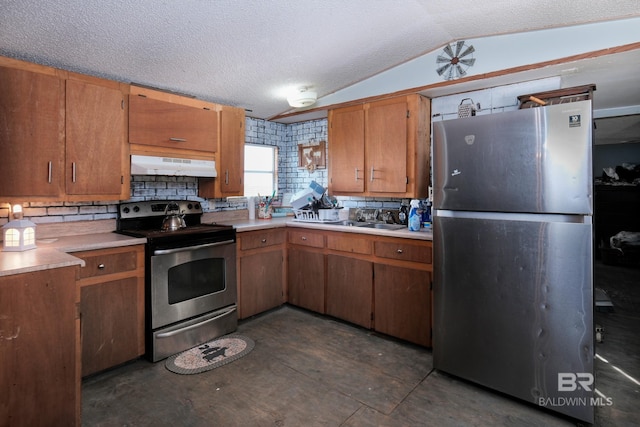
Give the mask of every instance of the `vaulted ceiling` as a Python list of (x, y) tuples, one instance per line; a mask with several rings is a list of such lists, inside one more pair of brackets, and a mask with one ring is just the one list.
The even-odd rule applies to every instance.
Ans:
[[(489, 2), (474, 0), (271, 0), (124, 0), (114, 1), (92, 0), (4, 0), (0, 12), (0, 55), (125, 82), (131, 82), (184, 94), (206, 100), (245, 108), (249, 116), (266, 119), (284, 117), (292, 112), (286, 101), (287, 91), (307, 85), (317, 92), (320, 104), (352, 87), (425, 55), (434, 55), (444, 46), (456, 40), (480, 39), (498, 35), (533, 34), (558, 28), (640, 17), (640, 9), (637, 0), (496, 0)], [(617, 72), (615, 61), (592, 75), (591, 83)], [(624, 62), (625, 67), (635, 67), (634, 74), (638, 75), (639, 54), (634, 50)], [(528, 54), (537, 48), (521, 41), (522, 65), (526, 65)], [(435, 62), (430, 72), (434, 80), (443, 81), (435, 72)]]

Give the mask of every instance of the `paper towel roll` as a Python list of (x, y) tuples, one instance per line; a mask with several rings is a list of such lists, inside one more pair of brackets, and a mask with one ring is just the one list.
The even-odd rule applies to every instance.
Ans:
[(247, 198), (247, 203), (249, 215), (249, 219), (251, 220), (255, 219), (256, 215), (255, 197), (252, 196)]

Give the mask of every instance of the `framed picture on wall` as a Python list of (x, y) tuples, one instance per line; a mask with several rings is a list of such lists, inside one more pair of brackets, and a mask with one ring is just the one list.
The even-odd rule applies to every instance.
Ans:
[(317, 169), (321, 169), (326, 168), (326, 141), (321, 141), (315, 145), (298, 145), (298, 167), (307, 169), (311, 172)]

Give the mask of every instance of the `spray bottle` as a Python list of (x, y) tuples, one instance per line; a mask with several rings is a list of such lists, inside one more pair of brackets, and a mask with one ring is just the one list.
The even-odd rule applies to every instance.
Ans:
[(421, 215), (418, 211), (420, 206), (419, 200), (413, 199), (410, 203), (410, 209), (408, 223), (408, 227), (410, 231), (420, 231), (421, 221), (422, 220)]

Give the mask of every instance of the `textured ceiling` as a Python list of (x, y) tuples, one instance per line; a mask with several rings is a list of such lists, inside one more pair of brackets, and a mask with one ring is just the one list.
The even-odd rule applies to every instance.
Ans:
[(247, 109), (252, 117), (269, 118), (291, 110), (286, 101), (286, 89), (303, 86), (310, 86), (322, 97), (437, 49), (451, 41), (508, 33), (520, 32), (637, 16), (640, 12), (637, 0), (494, 0), (490, 2), (474, 0), (216, 0), (50, 0), (0, 0), (0, 55), (7, 56), (115, 80), (138, 83)]

